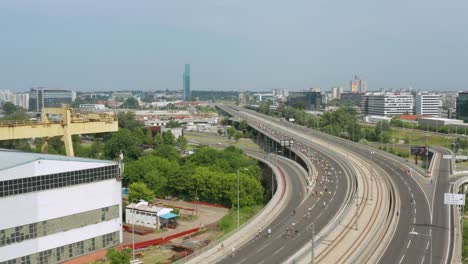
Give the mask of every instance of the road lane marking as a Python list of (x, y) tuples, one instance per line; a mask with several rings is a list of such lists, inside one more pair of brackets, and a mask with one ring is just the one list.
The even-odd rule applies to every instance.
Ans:
[(426, 246), (426, 250), (428, 250), (430, 242), (428, 241)]
[(257, 253), (258, 253), (268, 246), (270, 245), (268, 244), (266, 244), (263, 246), (258, 250), (257, 249)]
[(425, 259), (425, 257), (424, 255), (421, 261), (421, 264), (423, 264)]
[(399, 264), (401, 264), (405, 256), (406, 255), (403, 255), (399, 262)]
[(275, 251), (273, 255), (275, 255), (280, 251), (283, 249), (284, 249), (285, 246), (282, 246), (281, 248)]
[(410, 239), (407, 245), (407, 249), (408, 249), (411, 243), (411, 241)]
[(413, 218), (413, 222), (415, 225), (416, 221), (416, 217)]

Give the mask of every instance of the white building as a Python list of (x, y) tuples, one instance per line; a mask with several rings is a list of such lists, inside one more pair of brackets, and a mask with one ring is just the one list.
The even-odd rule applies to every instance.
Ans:
[(266, 93), (256, 93), (258, 94), (254, 94), (254, 98), (255, 102), (262, 102), (270, 100), (274, 103), (275, 103), (277, 98), (274, 94)]
[(121, 189), (121, 183), (117, 178), (119, 174), (119, 169), (116, 163), (107, 161), (67, 157), (63, 156), (0, 150), (0, 206), (2, 213), (0, 219), (0, 263), (57, 263), (98, 250), (115, 246), (122, 242)]
[(369, 123), (379, 123), (381, 121), (385, 121), (390, 122), (392, 118), (383, 116), (375, 116), (371, 115), (369, 116), (365, 116), (364, 118), (364, 122)]
[(26, 110), (28, 110), (29, 106), (29, 93), (14, 93), (12, 97), (12, 103), (17, 106), (24, 108)]
[(79, 107), (80, 110), (89, 111), (105, 110), (106, 108), (104, 104), (80, 104)]
[(440, 117), (442, 104), (440, 95), (435, 93), (421, 93), (421, 92), (416, 94), (415, 114), (419, 115), (436, 117)]
[(369, 115), (391, 116), (405, 114), (409, 114), (413, 113), (413, 95), (409, 93), (395, 93), (388, 92), (384, 93), (375, 93), (366, 95), (367, 113)]
[(160, 229), (163, 224), (167, 223), (168, 220), (177, 216), (171, 212), (174, 210), (171, 208), (164, 208), (155, 206), (145, 201), (141, 201), (137, 203), (130, 203), (126, 208), (126, 217), (125, 221), (127, 224), (147, 227), (149, 228)]
[(463, 120), (451, 119), (442, 118), (424, 117), (420, 117), (418, 120), (418, 124), (421, 126), (436, 127), (440, 127), (448, 125), (457, 125), (462, 126), (463, 124)]
[(332, 87), (331, 90), (331, 98), (334, 99), (340, 99), (341, 97), (342, 90), (343, 90), (341, 86), (337, 87)]

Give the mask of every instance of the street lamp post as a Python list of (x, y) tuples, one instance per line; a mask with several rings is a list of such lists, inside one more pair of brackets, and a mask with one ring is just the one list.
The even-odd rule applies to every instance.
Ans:
[(315, 264), (315, 260), (314, 247), (315, 249), (314, 238), (315, 234), (314, 233), (314, 222), (312, 222), (312, 231), (311, 248), (311, 263), (314, 264)]

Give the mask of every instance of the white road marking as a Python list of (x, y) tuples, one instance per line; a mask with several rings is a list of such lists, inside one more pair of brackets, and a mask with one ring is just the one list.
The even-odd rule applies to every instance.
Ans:
[(421, 261), (421, 264), (423, 264), (425, 259), (425, 257), (424, 255)]
[(414, 208), (414, 214), (416, 214), (416, 208)]
[(414, 217), (413, 220), (413, 224), (417, 223), (416, 222), (416, 217)]
[(258, 253), (268, 246), (269, 246), (269, 242), (268, 244), (266, 244), (263, 246), (258, 250), (257, 249), (257, 253)]
[(410, 239), (407, 245), (407, 249), (408, 249), (411, 243), (411, 241)]
[(426, 250), (428, 250), (430, 242), (428, 241), (426, 246)]
[(403, 255), (399, 262), (399, 264), (401, 264), (405, 256), (406, 255)]
[(273, 255), (275, 255), (285, 247), (286, 246), (282, 246), (281, 248), (275, 251)]

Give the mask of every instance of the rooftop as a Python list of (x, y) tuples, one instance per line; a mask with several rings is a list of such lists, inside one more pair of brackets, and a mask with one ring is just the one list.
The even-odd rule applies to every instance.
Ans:
[(105, 163), (114, 164), (114, 162), (110, 161), (82, 158), (71, 157), (59, 155), (36, 153), (23, 152), (15, 150), (5, 149), (0, 149), (0, 171), (15, 167), (36, 161), (43, 160), (65, 161), (84, 162)]

